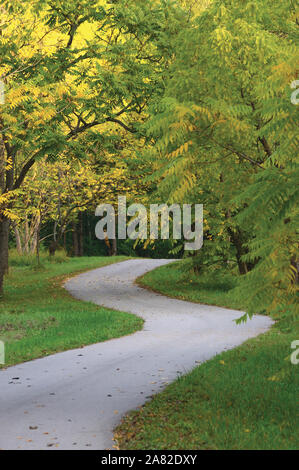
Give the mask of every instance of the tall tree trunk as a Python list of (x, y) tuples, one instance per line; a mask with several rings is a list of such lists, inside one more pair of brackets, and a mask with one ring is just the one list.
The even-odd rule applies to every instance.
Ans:
[(16, 223), (14, 221), (13, 226), (13, 227), (15, 235), (16, 245), (17, 251), (20, 256), (23, 255), (23, 251), (21, 238), (19, 228), (18, 228)]
[(58, 242), (55, 240), (54, 240), (50, 243), (49, 248), (49, 255), (52, 257), (54, 257), (57, 249), (58, 249)]
[(80, 257), (84, 256), (84, 242), (83, 225), (83, 212), (79, 213), (79, 255)]
[[(4, 277), (8, 270), (8, 264), (9, 248), (8, 244), (9, 240), (9, 234), (10, 220), (5, 216), (3, 212), (3, 208), (0, 207), (0, 296), (4, 295), (3, 294), (3, 287)], [(6, 168), (5, 150), (5, 144), (1, 134), (0, 139), (0, 195), (9, 192), (12, 188), (13, 184), (14, 170), (13, 166), (9, 169)]]
[(67, 252), (67, 243), (66, 232), (64, 232), (63, 239), (63, 243), (64, 251)]
[[(232, 229), (234, 228), (228, 227), (227, 229), (230, 239), (231, 242), (236, 249), (236, 258), (239, 270), (240, 275), (242, 275), (246, 274), (249, 270), (249, 266), (243, 261), (242, 260), (242, 256), (247, 253), (246, 252), (243, 245), (244, 241), (244, 237), (242, 234), (241, 230), (238, 228)], [(230, 210), (227, 210), (225, 214), (226, 219), (231, 219), (231, 215)], [(223, 182), (223, 175), (222, 174), (219, 181)]]
[(54, 257), (57, 249), (58, 248), (57, 233), (57, 223), (55, 220), (53, 230), (53, 239), (49, 246), (49, 253), (50, 257)]
[(32, 225), (31, 234), (30, 249), (30, 253), (36, 253), (36, 252), (40, 230), (41, 221), (41, 217), (39, 213), (35, 216), (34, 222), (33, 220)]
[(116, 256), (117, 254), (117, 239), (115, 238), (113, 239), (112, 240), (112, 256)]
[(8, 248), (9, 232), (10, 220), (5, 217), (3, 217), (0, 221), (0, 294), (2, 297), (3, 293), (3, 287), (4, 275), (7, 273), (8, 269)]
[(40, 266), (40, 224), (39, 224), (37, 229), (36, 240), (36, 251), (37, 265)]
[(73, 224), (73, 253), (75, 257), (78, 257), (79, 255), (79, 244), (77, 228), (77, 225), (74, 221)]
[(27, 215), (26, 216), (24, 224), (24, 250), (26, 254), (29, 254), (29, 225)]
[(236, 257), (240, 274), (243, 275), (247, 273), (248, 271), (248, 267), (246, 262), (242, 261), (242, 257), (246, 252), (244, 249), (243, 244), (242, 237), (241, 233), (239, 229), (234, 230), (229, 228), (228, 231), (232, 243), (236, 249)]

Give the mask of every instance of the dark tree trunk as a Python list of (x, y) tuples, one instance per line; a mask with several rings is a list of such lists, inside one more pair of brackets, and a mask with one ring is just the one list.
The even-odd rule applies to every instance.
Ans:
[(23, 255), (23, 251), (21, 238), (19, 230), (15, 222), (13, 223), (13, 227), (15, 235), (16, 245), (17, 251), (20, 256)]
[(117, 254), (117, 239), (115, 238), (113, 239), (112, 240), (112, 251), (111, 249), (112, 256), (116, 256)]
[(64, 232), (63, 239), (63, 241), (64, 251), (67, 252), (67, 243), (66, 232)]
[(37, 265), (40, 266), (40, 226), (39, 226), (37, 231), (36, 238), (36, 251)]
[(73, 224), (73, 255), (76, 257), (80, 256), (79, 255), (79, 242), (78, 237), (77, 226), (75, 222)]
[(229, 228), (228, 231), (232, 243), (236, 249), (236, 257), (239, 270), (239, 273), (242, 275), (246, 274), (249, 270), (247, 265), (248, 264), (243, 261), (242, 260), (242, 256), (247, 253), (246, 252), (243, 245), (242, 237), (241, 233), (239, 229), (235, 230)]
[(84, 240), (83, 223), (83, 213), (80, 213), (79, 216), (79, 255), (80, 257), (84, 256)]
[(57, 223), (55, 223), (54, 228), (53, 240), (52, 241), (49, 247), (49, 252), (50, 256), (55, 256), (55, 254), (58, 249), (61, 245), (62, 242), (66, 243), (65, 235), (66, 231), (66, 226), (65, 224), (57, 228)]
[(57, 233), (57, 223), (55, 220), (54, 224), (53, 233), (53, 239), (50, 244), (49, 247), (49, 253), (50, 257), (54, 257), (57, 249), (58, 248)]
[(3, 293), (3, 286), (4, 276), (8, 271), (8, 249), (9, 231), (10, 221), (6, 218), (4, 216), (0, 222), (0, 294), (2, 297)]
[(59, 244), (57, 240), (54, 240), (50, 243), (49, 248), (49, 255), (52, 257), (54, 257), (57, 249), (58, 249)]

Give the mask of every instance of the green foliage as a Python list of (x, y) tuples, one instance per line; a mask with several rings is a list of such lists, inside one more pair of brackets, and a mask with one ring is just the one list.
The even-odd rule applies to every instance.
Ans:
[[(7, 219), (16, 221), (15, 210), (19, 210), (23, 187), (26, 195), (32, 190), (32, 167), (39, 173), (39, 162), (53, 163), (63, 159), (76, 168), (75, 160), (87, 161), (93, 159), (94, 176), (106, 176), (107, 187), (111, 181), (102, 167), (121, 170), (126, 148), (134, 148), (129, 136), (144, 139), (139, 128), (145, 119), (148, 103), (162, 95), (164, 90), (163, 79), (174, 52), (173, 46), (175, 37), (187, 20), (187, 15), (177, 4), (167, 0), (148, 2), (141, 0), (123, 0), (112, 2), (104, 0), (88, 1), (13, 0), (2, 2), (0, 10), (0, 78), (5, 84), (5, 104), (0, 106), (0, 225), (6, 229), (0, 232), (0, 272), (0, 293), (2, 293), (3, 277), (7, 266)], [(71, 214), (73, 206), (78, 209), (78, 200), (84, 191), (71, 191), (77, 203), (70, 202), (65, 212), (69, 220), (78, 216), (78, 210)], [(56, 206), (55, 223), (59, 225), (59, 242), (68, 222)], [(32, 214), (32, 203), (26, 214), (30, 219), (43, 214)], [(38, 194), (42, 193), (43, 183), (38, 181)], [(81, 189), (86, 183), (81, 176)], [(126, 184), (133, 180), (129, 175)], [(126, 185), (126, 189), (131, 189), (131, 184)], [(123, 185), (118, 190), (124, 190)]]
[[(6, 218), (15, 219), (20, 200), (33, 193), (36, 202), (51, 179), (44, 183), (42, 174), (32, 179), (31, 167), (40, 169), (49, 162), (63, 162), (71, 167), (67, 177), (80, 168), (79, 180), (70, 185), (70, 193), (61, 191), (56, 183), (57, 165), (52, 171), (55, 197), (45, 197), (54, 203), (41, 231), (48, 229), (50, 220), (60, 227), (59, 243), (69, 223), (76, 223), (88, 192), (92, 204), (108, 195), (114, 197), (120, 192), (130, 191), (132, 198), (153, 202), (204, 203), (205, 244), (200, 253), (192, 257), (192, 267), (196, 271), (203, 267), (230, 266), (234, 271), (236, 264), (242, 277), (237, 294), (240, 301), (244, 295), (249, 295), (248, 314), (264, 308), (273, 314), (287, 312), (295, 316), (298, 291), (298, 106), (292, 105), (290, 84), (298, 76), (298, 12), (294, 1), (246, 0), (185, 1), (157, 0), (148, 3), (142, 0), (52, 2), (47, 0), (24, 1), (4, 2), (1, 12), (0, 61), (1, 75), (6, 84), (6, 103), (0, 110), (0, 222)], [(174, 242), (167, 247), (173, 256), (182, 256), (182, 244)], [(32, 220), (36, 215), (36, 205), (31, 199), (26, 215)], [(100, 187), (93, 193), (96, 178)], [(0, 279), (5, 269), (4, 262), (0, 270)]]
[(290, 84), (297, 77), (298, 63), (298, 13), (292, 1), (274, 3), (268, 0), (236, 2), (231, 0), (215, 1), (183, 30), (176, 40), (174, 60), (168, 71), (164, 96), (151, 107), (151, 120), (144, 126), (154, 145), (155, 161), (152, 162), (153, 148), (145, 155), (153, 170), (157, 188), (151, 197), (159, 200), (180, 203), (204, 203), (205, 243), (201, 253), (193, 261), (194, 267), (216, 263), (229, 264), (235, 256), (241, 275), (245, 275), (238, 293), (240, 303), (245, 296), (249, 296), (248, 313), (263, 309), (273, 314), (286, 312), (297, 314), (298, 274), (298, 107), (292, 104)]

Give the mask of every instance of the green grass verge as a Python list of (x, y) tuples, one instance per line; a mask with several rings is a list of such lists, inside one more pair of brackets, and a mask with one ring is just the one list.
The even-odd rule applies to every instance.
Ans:
[(237, 285), (238, 277), (229, 272), (222, 272), (218, 274), (215, 272), (207, 272), (203, 275), (197, 275), (186, 270), (184, 262), (180, 261), (156, 269), (139, 278), (137, 282), (141, 286), (166, 295), (172, 297), (194, 302), (230, 308), (238, 310), (247, 310), (246, 299), (240, 304), (235, 298), (233, 290)]
[(45, 261), (41, 269), (33, 269), (32, 265), (15, 267), (11, 268), (5, 282), (5, 296), (0, 301), (0, 340), (5, 342), (5, 367), (18, 363), (45, 356), (56, 352), (70, 349), (130, 334), (142, 328), (143, 320), (131, 314), (119, 312), (97, 306), (91, 303), (79, 301), (71, 297), (62, 286), (63, 280), (78, 273), (128, 259), (124, 257), (109, 258), (105, 257), (85, 257), (83, 258), (72, 258), (59, 263)]
[[(299, 417), (298, 412), (299, 366), (290, 364), (291, 342), (299, 338), (298, 324), (291, 325), (280, 322), (267, 333), (248, 341), (238, 348), (223, 353), (196, 368), (190, 373), (178, 379), (141, 408), (125, 417), (115, 433), (119, 449), (220, 449), (299, 449)], [(140, 284), (157, 291), (188, 300), (241, 309), (246, 308), (246, 298), (243, 305), (236, 305), (233, 294), (233, 288), (237, 281), (228, 273), (203, 277), (186, 275), (180, 268), (180, 264), (176, 263), (152, 271), (139, 280)]]

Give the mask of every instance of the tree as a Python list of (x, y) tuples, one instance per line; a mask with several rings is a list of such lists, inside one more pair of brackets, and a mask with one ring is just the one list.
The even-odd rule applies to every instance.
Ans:
[(154, 197), (171, 202), (201, 202), (205, 204), (206, 237), (210, 239), (204, 252), (212, 261), (215, 255), (228, 260), (232, 246), (240, 272), (244, 277), (239, 295), (251, 296), (250, 313), (262, 309), (295, 311), (298, 273), (298, 210), (296, 206), (299, 191), (295, 182), (298, 178), (298, 138), (297, 134), (298, 110), (290, 101), (290, 83), (296, 78), (298, 71), (297, 59), (298, 55), (298, 14), (292, 1), (274, 4), (268, 0), (240, 3), (228, 0), (214, 2), (178, 36), (174, 63), (169, 69), (164, 97), (151, 107), (152, 118), (145, 127), (155, 146), (157, 192)]
[(0, 36), (1, 78), (6, 84), (6, 105), (1, 107), (0, 128), (2, 159), (1, 167), (5, 169), (1, 174), (0, 255), (0, 295), (3, 289), (3, 277), (7, 267), (9, 219), (8, 214), (12, 206), (13, 195), (21, 188), (28, 173), (39, 159), (55, 160), (67, 147), (78, 152), (78, 157), (82, 156), (83, 148), (76, 145), (76, 138), (84, 133), (89, 134), (93, 128), (98, 131), (98, 140), (102, 139), (100, 128), (107, 123), (111, 123), (129, 133), (138, 134), (138, 120), (150, 99), (160, 93), (163, 87), (162, 73), (168, 62), (172, 52), (168, 47), (169, 37), (175, 36), (181, 25), (181, 14), (170, 2), (160, 1), (144, 4), (142, 0), (113, 2), (81, 0), (53, 2), (49, 0), (3, 1), (0, 12)]

